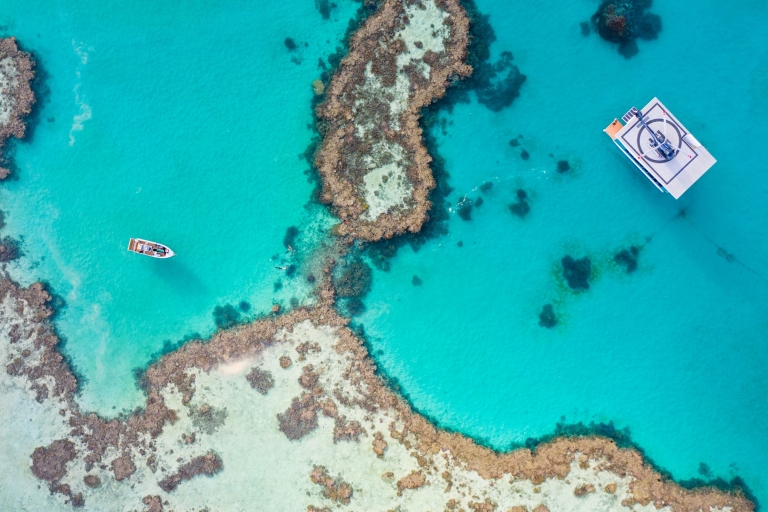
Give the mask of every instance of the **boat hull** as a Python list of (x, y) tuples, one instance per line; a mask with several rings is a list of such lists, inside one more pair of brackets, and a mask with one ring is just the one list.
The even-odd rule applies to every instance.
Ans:
[(142, 239), (135, 238), (131, 238), (129, 242), (128, 249), (129, 251), (149, 257), (157, 259), (167, 259), (175, 256), (175, 253), (166, 245)]

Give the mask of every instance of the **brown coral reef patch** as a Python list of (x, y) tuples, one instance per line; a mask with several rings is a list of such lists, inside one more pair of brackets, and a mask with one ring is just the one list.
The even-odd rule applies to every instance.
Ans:
[[(352, 37), (349, 52), (343, 60), (327, 91), (326, 100), (317, 109), (323, 141), (315, 159), (323, 184), (321, 199), (332, 205), (342, 223), (334, 231), (339, 235), (371, 241), (387, 238), (408, 231), (417, 233), (426, 220), (431, 206), (427, 195), (436, 186), (429, 166), (431, 158), (423, 144), (419, 123), (420, 109), (443, 96), (451, 81), (471, 74), (471, 68), (465, 64), (469, 21), (458, 0), (425, 0), (421, 2), (386, 0)], [(406, 191), (404, 201), (381, 206), (379, 214), (371, 215), (366, 197), (366, 175), (375, 176), (377, 183), (400, 179)], [(420, 15), (431, 1), (444, 16), (432, 22), (432, 35), (441, 51), (425, 50), (422, 41), (405, 41), (403, 37), (410, 21), (408, 14)], [(394, 167), (398, 172), (374, 172)]]
[(345, 504), (349, 503), (353, 493), (352, 487), (340, 477), (334, 478), (330, 477), (326, 468), (322, 466), (315, 466), (310, 474), (310, 478), (313, 483), (323, 487), (323, 496), (333, 501)]
[[(19, 50), (15, 38), (0, 39), (0, 151), (6, 139), (10, 137), (23, 138), (26, 130), (24, 119), (30, 112), (35, 101), (34, 94), (31, 88), (31, 83), (35, 76), (34, 63), (30, 55)], [(7, 177), (9, 173), (8, 169), (0, 167), (0, 179)]]
[(200, 475), (205, 475), (210, 476), (220, 471), (223, 467), (223, 463), (220, 457), (214, 453), (209, 453), (197, 457), (179, 467), (177, 472), (162, 480), (157, 484), (166, 492), (171, 492), (181, 483), (194, 477)]
[(31, 457), (32, 461), (31, 469), (33, 473), (37, 478), (51, 482), (58, 480), (66, 474), (66, 464), (71, 461), (76, 457), (76, 453), (74, 445), (70, 440), (56, 440), (47, 447), (39, 447), (35, 449)]

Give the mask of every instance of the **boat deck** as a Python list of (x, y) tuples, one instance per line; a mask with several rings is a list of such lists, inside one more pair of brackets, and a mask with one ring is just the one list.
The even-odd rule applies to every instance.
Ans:
[(676, 156), (667, 162), (661, 158), (650, 144), (650, 136), (639, 120), (628, 112), (623, 119), (628, 123), (619, 129), (617, 129), (621, 124), (617, 119), (604, 130), (646, 174), (651, 179), (677, 199), (681, 196), (708, 170), (717, 162), (714, 158), (666, 108), (658, 99), (654, 98), (642, 111), (646, 124), (655, 131), (661, 132), (678, 152)]

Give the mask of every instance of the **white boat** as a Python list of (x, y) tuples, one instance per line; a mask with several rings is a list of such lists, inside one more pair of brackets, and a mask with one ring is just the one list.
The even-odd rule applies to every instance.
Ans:
[(621, 150), (650, 181), (662, 192), (668, 192), (677, 200), (706, 172), (716, 163), (715, 159), (658, 99), (654, 98), (641, 111), (633, 107), (622, 118), (625, 124), (616, 119), (604, 130)]
[(129, 242), (128, 250), (140, 254), (155, 258), (169, 258), (174, 256), (175, 254), (168, 246), (147, 240), (135, 238), (131, 238)]

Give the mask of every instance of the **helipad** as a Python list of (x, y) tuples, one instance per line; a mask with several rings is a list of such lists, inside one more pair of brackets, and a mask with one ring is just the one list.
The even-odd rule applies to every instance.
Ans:
[(654, 98), (640, 111), (633, 107), (622, 118), (626, 125), (616, 119), (604, 130), (655, 186), (660, 190), (669, 192), (676, 200), (684, 193), (708, 170), (716, 163), (715, 159), (671, 113), (658, 99)]

